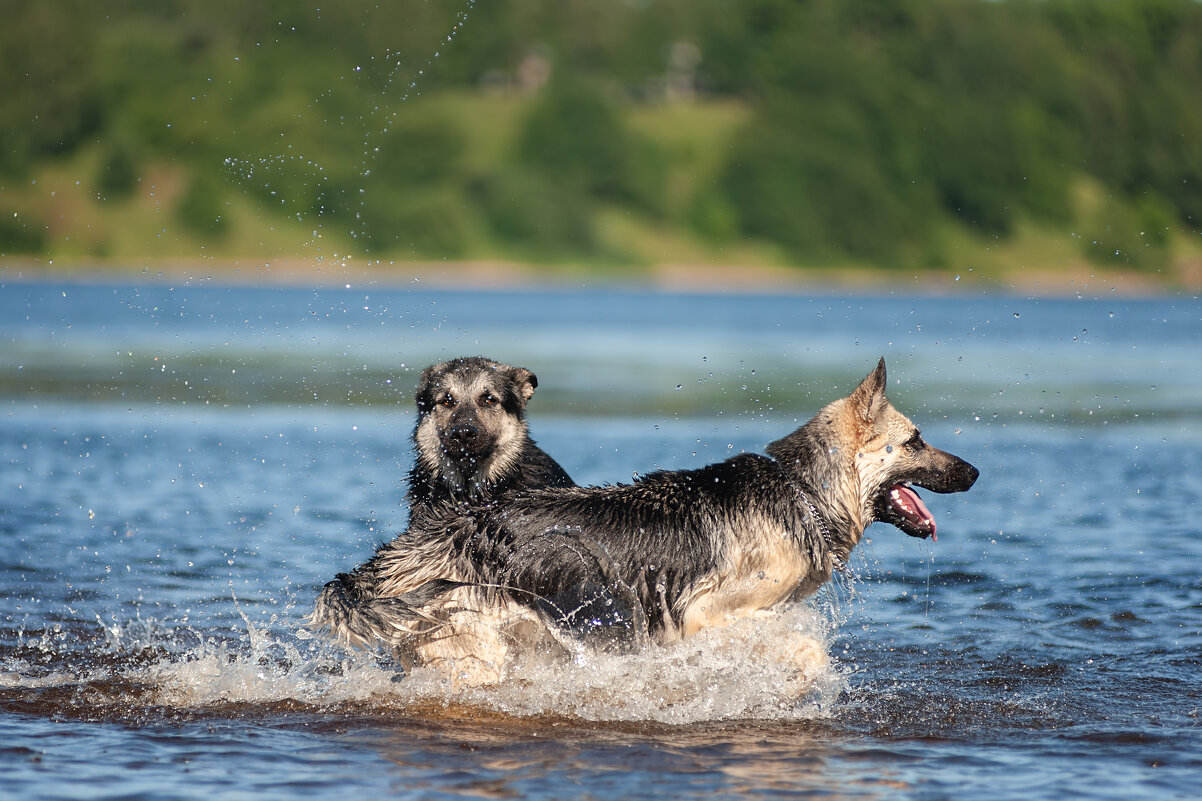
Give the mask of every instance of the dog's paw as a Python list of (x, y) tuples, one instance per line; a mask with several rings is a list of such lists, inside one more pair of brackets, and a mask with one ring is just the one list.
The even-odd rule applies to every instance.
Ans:
[(774, 663), (785, 669), (786, 677), (781, 690), (784, 695), (791, 698), (800, 698), (812, 688), (816, 679), (828, 670), (829, 659), (821, 642), (812, 636), (796, 631), (791, 631), (778, 638), (760, 641), (752, 649), (753, 658)]

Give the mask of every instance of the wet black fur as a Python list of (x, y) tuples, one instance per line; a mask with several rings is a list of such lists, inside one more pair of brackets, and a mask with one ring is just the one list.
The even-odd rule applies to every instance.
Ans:
[[(657, 638), (682, 626), (681, 609), (674, 603), (698, 580), (717, 571), (725, 541), (720, 533), (750, 508), (796, 535), (798, 547), (812, 551), (815, 563), (829, 547), (819, 536), (821, 525), (810, 508), (799, 501), (784, 468), (769, 456), (743, 454), (696, 470), (654, 472), (628, 485), (535, 491), (513, 497), (504, 507), (433, 508), (412, 519), (409, 531), (383, 549), (404, 549), (423, 537), (448, 535), (458, 562), (479, 576), (479, 582), (539, 610), (551, 623), (581, 636), (636, 645), (646, 635)], [(592, 550), (591, 558), (579, 558), (575, 552), (586, 542)], [(814, 588), (802, 585), (797, 590), (804, 595)]]

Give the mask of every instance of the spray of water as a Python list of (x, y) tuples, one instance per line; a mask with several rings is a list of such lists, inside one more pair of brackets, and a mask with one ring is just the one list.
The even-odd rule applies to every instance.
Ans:
[(191, 709), (219, 703), (276, 703), (290, 701), (315, 706), (348, 705), (397, 714), (433, 708), (466, 707), (514, 717), (551, 715), (586, 720), (615, 722), (648, 720), (674, 724), (741, 719), (809, 719), (829, 714), (846, 680), (829, 656), (829, 620), (812, 607), (801, 605), (703, 632), (687, 640), (648, 648), (634, 655), (616, 655), (581, 649), (567, 657), (540, 652), (525, 653), (507, 665), (501, 683), (482, 687), (457, 686), (453, 678), (422, 667), (405, 676), (373, 654), (346, 649), (304, 632), (267, 631), (246, 619), (247, 637), (237, 642), (204, 641), (178, 658), (157, 663), (141, 677), (155, 687), (156, 703)]
[(521, 651), (507, 665), (498, 685), (466, 687), (444, 674), (420, 666), (407, 675), (383, 654), (345, 647), (299, 624), (311, 605), (312, 587), (285, 587), (265, 604), (240, 595), (232, 583), (223, 604), (227, 622), (196, 626), (182, 608), (174, 618), (100, 616), (91, 625), (81, 622), (20, 632), (0, 649), (0, 686), (7, 701), (51, 717), (140, 721), (157, 716), (259, 715), (274, 710), (310, 712), (314, 714), (459, 719), (463, 714), (508, 718), (552, 717), (613, 723), (647, 721), (677, 725), (733, 720), (790, 721), (832, 717), (842, 707), (856, 668), (835, 636), (854, 613), (856, 573), (841, 572), (811, 600), (703, 631), (683, 641), (649, 646), (635, 654), (614, 654), (567, 645), (552, 652)]
[[(327, 261), (321, 242), (324, 233), (323, 218), (333, 212), (353, 213), (354, 224), (349, 232), (353, 240), (365, 243), (368, 235), (365, 211), (369, 202), (367, 184), (383, 147), (382, 143), (397, 120), (399, 105), (420, 94), (423, 80), (445, 48), (451, 44), (463, 28), (476, 1), (467, 0), (464, 8), (457, 13), (450, 29), (420, 63), (407, 82), (400, 78), (406, 63), (400, 52), (386, 51), (378, 63), (375, 56), (368, 58), (368, 64), (383, 70), (384, 77), (377, 97), (362, 118), (363, 126), (362, 149), (356, 172), (362, 183), (351, 191), (351, 200), (336, 198), (330, 188), (326, 169), (317, 159), (293, 152), (250, 158), (226, 157), (222, 166), (225, 172), (244, 185), (260, 187), (266, 192), (270, 201), (288, 209), (301, 223), (310, 212), (316, 219), (311, 236), (301, 249), (313, 251), (316, 262)], [(353, 257), (335, 252), (329, 255), (332, 262), (344, 264)], [(353, 208), (335, 209), (333, 203), (349, 203)], [(353, 73), (360, 74), (365, 70), (361, 64), (350, 68)], [(289, 192), (283, 186), (296, 187)]]
[(847, 669), (830, 656), (833, 626), (829, 612), (809, 605), (798, 605), (702, 632), (685, 640), (622, 656), (581, 648), (569, 653), (524, 652), (509, 663), (499, 684), (481, 687), (458, 686), (452, 677), (421, 667), (406, 675), (382, 655), (343, 647), (309, 631), (290, 627), (296, 618), (257, 623), (240, 611), (244, 630), (203, 630), (145, 619), (101, 625), (101, 631), (48, 633), (32, 636), (0, 658), (0, 687), (50, 716), (119, 719), (165, 713), (171, 715), (235, 714), (230, 709), (305, 709), (317, 714), (385, 715), (391, 717), (478, 714), (516, 718), (548, 716), (602, 722), (652, 721), (674, 725), (730, 720), (805, 720), (830, 716), (847, 684)]

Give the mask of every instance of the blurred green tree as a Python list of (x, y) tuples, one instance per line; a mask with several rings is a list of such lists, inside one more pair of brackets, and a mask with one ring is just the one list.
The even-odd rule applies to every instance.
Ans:
[(87, 4), (73, 0), (56, 3), (22, 2), (18, 0), (0, 0), (0, 88), (0, 174), (25, 174), (32, 163), (39, 159), (73, 150), (87, 136), (103, 126), (104, 111), (90, 67), (93, 59), (95, 39), (88, 26), (79, 23)]
[(566, 77), (553, 80), (525, 120), (516, 148), (518, 163), (559, 183), (563, 183), (599, 200), (631, 204), (645, 212), (659, 213), (663, 206), (664, 170), (653, 145), (630, 130), (616, 107), (597, 86)]

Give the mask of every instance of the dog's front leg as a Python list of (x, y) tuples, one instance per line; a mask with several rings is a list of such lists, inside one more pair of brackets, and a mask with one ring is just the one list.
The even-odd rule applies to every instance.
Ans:
[(434, 670), (450, 683), (452, 692), (461, 688), (496, 684), (500, 682), (509, 649), (494, 622), (484, 619), (479, 612), (461, 611), (452, 615), (448, 625), (436, 635), (416, 646), (415, 651), (419, 663)]

